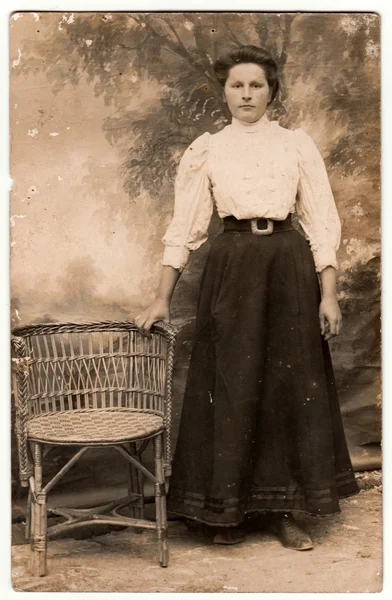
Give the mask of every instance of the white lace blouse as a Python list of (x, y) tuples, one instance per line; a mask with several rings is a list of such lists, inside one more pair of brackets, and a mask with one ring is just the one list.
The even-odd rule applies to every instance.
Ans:
[(162, 241), (165, 245), (162, 264), (171, 266), (182, 271), (187, 263), (190, 252), (200, 247), (206, 240), (214, 203), (221, 218), (232, 215), (238, 219), (265, 218), (283, 220), (295, 210), (310, 245), (318, 273), (329, 265), (337, 269), (336, 254), (340, 241), (341, 229), (340, 222), (323, 159), (312, 138), (301, 129), (289, 130), (279, 126), (278, 122), (270, 121), (265, 114), (258, 122), (247, 125), (233, 117), (232, 123), (216, 134), (205, 133), (196, 139), (186, 150), (180, 162), (175, 183), (175, 198), (173, 218)]

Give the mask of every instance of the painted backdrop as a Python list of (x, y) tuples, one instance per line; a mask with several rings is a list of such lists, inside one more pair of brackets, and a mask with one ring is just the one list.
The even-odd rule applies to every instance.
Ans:
[[(132, 318), (154, 298), (163, 247), (160, 241), (171, 218), (173, 206), (173, 181), (180, 156), (190, 142), (205, 131), (216, 132), (230, 122), (211, 68), (218, 53), (236, 44), (251, 43), (268, 47), (279, 64), (283, 88), (269, 115), (288, 128), (302, 127), (313, 136), (324, 157), (343, 224), (339, 278), (339, 296), (344, 317), (344, 331), (331, 345), (345, 421), (356, 468), (379, 465), (380, 419), (379, 372), (380, 367), (379, 328), (380, 85), (379, 16), (372, 14), (204, 13), (17, 13), (10, 18), (11, 136), (11, 174), (14, 183), (11, 197), (12, 326), (45, 321), (116, 319)], [(199, 279), (208, 247), (208, 241), (191, 259), (174, 295), (173, 318), (179, 329), (176, 375), (176, 414), (178, 419), (188, 362)], [(219, 230), (218, 218), (212, 218), (211, 236)]]

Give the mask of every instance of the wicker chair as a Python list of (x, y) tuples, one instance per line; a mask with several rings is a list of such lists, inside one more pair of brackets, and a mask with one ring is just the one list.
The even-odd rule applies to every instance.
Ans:
[[(45, 324), (22, 327), (13, 331), (12, 343), (15, 354), (13, 361), (13, 383), (16, 413), (15, 427), (18, 447), (21, 486), (29, 487), (26, 526), (26, 537), (31, 542), (31, 574), (42, 576), (46, 574), (47, 539), (68, 529), (92, 523), (102, 523), (156, 529), (158, 538), (160, 566), (168, 565), (168, 555), (165, 475), (170, 474), (171, 452), (170, 440), (173, 360), (176, 331), (170, 324), (161, 322), (154, 324), (149, 337), (142, 336), (132, 322), (98, 322), (85, 324)], [(128, 496), (98, 507), (80, 509), (54, 508), (47, 509), (47, 494), (90, 447), (110, 446), (116, 449), (128, 463)], [(73, 456), (49, 482), (43, 483), (43, 459), (51, 448), (58, 445), (79, 447)], [(143, 519), (143, 476), (154, 483), (155, 492), (156, 522)], [(151, 440), (154, 448), (155, 474), (151, 473), (142, 463), (142, 455)], [(47, 510), (66, 519), (63, 523), (47, 528)], [(132, 516), (124, 516), (117, 512), (127, 506)]]

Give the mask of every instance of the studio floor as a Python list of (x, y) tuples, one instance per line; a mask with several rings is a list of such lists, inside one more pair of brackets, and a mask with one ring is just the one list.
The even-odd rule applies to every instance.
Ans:
[[(170, 521), (169, 533), (170, 551), (170, 565), (165, 570), (158, 565), (155, 532), (147, 530), (140, 534), (129, 528), (83, 539), (66, 538), (49, 541), (48, 549), (48, 576), (34, 579), (29, 572), (29, 546), (21, 542), (22, 537), (16, 530), (12, 550), (12, 583), (14, 590), (34, 592), (217, 592), (377, 592), (382, 590), (382, 502), (381, 485), (369, 485), (365, 474), (361, 491), (357, 496), (341, 501), (341, 513), (324, 519), (308, 518), (302, 522), (314, 540), (314, 550), (301, 552), (285, 549), (273, 535), (262, 529), (251, 531), (244, 543), (234, 546), (218, 546), (196, 532), (190, 533), (182, 522)], [(23, 530), (23, 524), (18, 524), (19, 533)]]

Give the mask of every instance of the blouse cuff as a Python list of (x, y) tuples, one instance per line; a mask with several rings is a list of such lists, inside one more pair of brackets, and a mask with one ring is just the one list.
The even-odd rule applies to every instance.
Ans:
[(316, 270), (318, 272), (320, 272), (327, 267), (331, 266), (336, 269), (338, 269), (338, 265), (336, 257), (336, 251), (332, 248), (324, 247), (320, 247), (313, 250), (313, 253)]
[(190, 252), (185, 246), (165, 246), (162, 261), (162, 265), (171, 266), (181, 272), (183, 271), (187, 263), (189, 258)]

